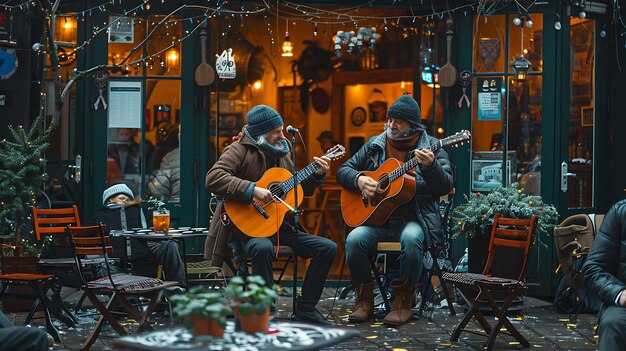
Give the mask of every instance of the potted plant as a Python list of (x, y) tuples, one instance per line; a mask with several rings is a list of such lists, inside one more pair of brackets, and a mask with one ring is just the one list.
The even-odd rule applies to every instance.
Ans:
[(250, 276), (246, 277), (233, 277), (225, 289), (226, 295), (233, 299), (233, 303), (234, 315), (244, 332), (251, 333), (259, 332), (266, 333), (269, 328), (269, 309), (278, 297), (277, 288), (275, 285), (271, 288), (266, 285), (263, 278), (259, 276)]
[[(505, 217), (514, 218), (529, 218), (533, 215), (538, 216), (537, 234), (550, 233), (558, 219), (558, 212), (553, 205), (545, 204), (540, 196), (528, 195), (522, 190), (516, 182), (507, 187), (499, 187), (488, 193), (475, 192), (465, 197), (466, 202), (458, 206), (452, 211), (451, 220), (451, 227), (452, 239), (464, 235), (472, 239), (469, 244), (469, 271), (481, 271), (484, 265), (483, 261), (486, 257), (487, 247), (494, 216), (498, 213)], [(484, 251), (481, 256), (480, 249)]]
[(188, 325), (193, 331), (194, 335), (209, 335), (219, 337), (223, 336), (226, 323), (226, 316), (232, 313), (232, 310), (220, 293), (209, 292), (201, 293), (202, 287), (196, 287), (186, 293), (172, 296), (169, 300), (175, 305), (173, 312), (177, 318), (185, 320)]

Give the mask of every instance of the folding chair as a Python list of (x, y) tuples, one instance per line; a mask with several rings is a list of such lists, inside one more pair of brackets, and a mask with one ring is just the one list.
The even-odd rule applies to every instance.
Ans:
[[(36, 259), (36, 257), (15, 257), (17, 266), (13, 267), (5, 265), (2, 268), (4, 274), (0, 274), (0, 298), (5, 297), (11, 297), (23, 299), (29, 299), (34, 297), (34, 301), (24, 322), (24, 325), (29, 324), (40, 305), (43, 307), (46, 330), (57, 342), (61, 342), (58, 331), (52, 321), (51, 317), (53, 316), (63, 322), (69, 327), (74, 327), (77, 322), (75, 318), (62, 302), (60, 295), (60, 288), (56, 276), (52, 274), (39, 274), (34, 271), (24, 271), (24, 264), (20, 259)], [(32, 290), (33, 294), (5, 293), (9, 286), (27, 286)], [(49, 290), (53, 292), (52, 299), (47, 295)], [(10, 271), (15, 271), (18, 273), (10, 273)], [(63, 315), (63, 311), (68, 315)]]
[(71, 245), (64, 229), (68, 226), (81, 226), (78, 210), (76, 204), (71, 207), (66, 208), (44, 209), (40, 209), (32, 207), (34, 231), (38, 245), (42, 245), (47, 236), (51, 237), (52, 242), (55, 247), (55, 258), (40, 258), (39, 263), (45, 271), (53, 268), (71, 272), (74, 267), (74, 260), (71, 253)]
[[(32, 206), (34, 231), (38, 245), (43, 245), (43, 241), (49, 236), (54, 246), (54, 257), (44, 257), (39, 259), (39, 263), (44, 273), (51, 273), (59, 276), (59, 284), (80, 290), (77, 280), (67, 281), (68, 276), (76, 276), (74, 256), (71, 249), (70, 239), (65, 229), (68, 226), (81, 226), (79, 213), (76, 204), (71, 207), (48, 209), (40, 209)], [(85, 259), (82, 263), (93, 268), (102, 263), (102, 259), (90, 260)], [(83, 293), (76, 305), (75, 311), (79, 310), (86, 297)]]
[[(530, 254), (534, 241), (538, 218), (534, 215), (529, 219), (517, 219), (505, 218), (497, 213), (494, 218), (488, 249), (488, 258), (482, 274), (470, 273), (457, 273), (443, 272), (444, 281), (454, 283), (469, 306), (469, 309), (455, 329), (451, 336), (451, 341), (458, 341), (461, 331), (474, 332), (464, 329), (473, 317), (478, 321), (488, 336), (487, 343), (487, 350), (492, 350), (497, 336), (504, 326), (513, 337), (524, 347), (530, 347), (529, 343), (514, 326), (507, 317), (507, 311), (513, 302), (526, 288), (525, 277), (530, 258)], [(496, 252), (505, 248), (523, 250), (523, 260), (519, 262), (511, 261), (511, 272), (517, 272), (517, 277), (495, 277), (490, 275), (494, 270), (492, 266)], [(497, 319), (497, 323), (492, 327), (481, 311), (481, 306), (488, 305), (492, 310)], [(504, 293), (506, 297), (503, 303), (499, 306), (494, 297), (494, 293)]]
[[(82, 346), (82, 350), (88, 350), (95, 342), (105, 320), (119, 335), (127, 335), (127, 332), (121, 324), (115, 320), (112, 310), (116, 303), (120, 304), (124, 310), (134, 317), (139, 324), (137, 331), (151, 329), (148, 320), (167, 287), (177, 286), (177, 282), (165, 282), (158, 279), (121, 273), (112, 274), (110, 267), (108, 255), (113, 252), (109, 236), (105, 234), (106, 230), (105, 225), (101, 224), (97, 226), (77, 227), (67, 227), (66, 231), (71, 237), (72, 246), (75, 256), (75, 264), (80, 276), (83, 290), (93, 305), (102, 315), (88, 338)], [(82, 260), (87, 255), (103, 255), (107, 274), (104, 278), (87, 281), (83, 272)], [(146, 297), (150, 302), (144, 312), (132, 305), (128, 298)], [(110, 295), (109, 300), (104, 304), (98, 299), (97, 295)]]

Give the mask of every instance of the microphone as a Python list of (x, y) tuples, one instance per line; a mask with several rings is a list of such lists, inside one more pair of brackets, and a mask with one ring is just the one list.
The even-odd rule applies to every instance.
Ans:
[(298, 129), (293, 127), (293, 126), (290, 125), (286, 127), (286, 131), (289, 133), (299, 133), (299, 130)]

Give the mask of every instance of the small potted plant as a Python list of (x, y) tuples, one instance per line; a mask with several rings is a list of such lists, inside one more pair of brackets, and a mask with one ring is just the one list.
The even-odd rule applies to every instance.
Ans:
[(277, 286), (268, 287), (260, 276), (250, 276), (246, 277), (233, 277), (225, 289), (226, 295), (233, 299), (233, 304), (234, 314), (242, 329), (245, 333), (254, 333), (258, 332), (265, 333), (269, 330), (269, 312), (270, 306), (278, 299)]
[(232, 313), (232, 310), (220, 293), (209, 292), (201, 293), (201, 287), (197, 287), (184, 294), (174, 295), (170, 299), (174, 306), (173, 313), (178, 318), (186, 321), (187, 325), (193, 330), (194, 335), (209, 335), (219, 337), (223, 336), (226, 323), (226, 316)]

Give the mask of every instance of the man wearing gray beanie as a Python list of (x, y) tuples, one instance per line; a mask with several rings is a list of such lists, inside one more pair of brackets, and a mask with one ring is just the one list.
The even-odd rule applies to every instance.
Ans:
[[(274, 283), (273, 273), (274, 245), (280, 244), (292, 247), (299, 257), (311, 259), (302, 286), (302, 295), (298, 300), (295, 315), (298, 320), (320, 324), (330, 324), (315, 308), (321, 296), (326, 278), (334, 260), (338, 246), (331, 240), (302, 232), (285, 221), (279, 227), (278, 234), (268, 238), (250, 238), (255, 233), (245, 233), (234, 236), (237, 232), (224, 210), (224, 202), (220, 201), (210, 224), (209, 231), (205, 244), (205, 258), (211, 261), (212, 265), (221, 267), (228, 252), (228, 243), (241, 247), (252, 263), (252, 274), (261, 276), (270, 287)], [(248, 123), (244, 128), (241, 138), (226, 148), (223, 153), (206, 175), (206, 188), (225, 201), (236, 201), (251, 205), (253, 201), (261, 205), (277, 201), (269, 190), (255, 184), (269, 168), (278, 167), (293, 172), (293, 163), (289, 155), (290, 146), (283, 134), (283, 119), (276, 110), (265, 105), (257, 105), (250, 110), (246, 116)], [(310, 194), (324, 181), (329, 165), (327, 159), (314, 157), (319, 167), (310, 177), (301, 183), (305, 193), (298, 196)], [(271, 313), (275, 314), (275, 307), (271, 306)]]
[[(133, 192), (126, 184), (115, 184), (106, 189), (103, 193), (102, 200), (104, 207), (99, 210), (94, 217), (93, 224), (103, 223), (111, 230), (128, 230), (134, 228), (147, 228), (152, 226), (152, 211), (145, 212), (140, 205), (140, 198), (135, 199)], [(146, 270), (155, 266), (146, 259), (156, 256), (158, 262), (162, 264), (165, 280), (177, 280), (182, 288), (186, 286), (185, 273), (182, 258), (180, 254), (178, 244), (173, 240), (149, 241), (133, 238), (129, 241), (131, 245), (131, 259), (134, 264), (134, 273), (149, 274)], [(127, 250), (117, 240), (117, 238), (113, 238), (114, 252), (117, 256), (120, 250)]]
[(383, 225), (378, 227), (364, 225), (356, 227), (346, 239), (346, 257), (352, 276), (352, 283), (356, 293), (356, 305), (349, 317), (351, 322), (364, 322), (369, 320), (373, 313), (374, 302), (373, 293), (373, 280), (369, 267), (369, 255), (376, 250), (378, 241), (397, 241), (401, 242), (400, 267), (400, 277), (393, 280), (390, 285), (395, 291), (393, 307), (384, 320), (387, 325), (396, 326), (403, 324), (410, 320), (412, 304), (416, 289), (420, 287), (423, 264), (423, 243), (426, 234), (430, 241), (443, 242), (443, 231), (437, 203), (439, 197), (448, 193), (454, 187), (451, 165), (447, 154), (442, 148), (433, 153), (428, 148), (440, 140), (428, 135), (420, 121), (420, 107), (411, 96), (404, 94), (387, 109), (387, 121), (385, 129), (380, 135), (372, 137), (358, 152), (341, 166), (337, 172), (337, 182), (347, 189), (360, 192), (366, 200), (380, 193), (377, 180), (361, 173), (365, 171), (375, 171), (382, 163), (392, 158), (404, 162), (416, 156), (420, 165), (406, 174), (415, 180), (415, 194), (411, 200), (396, 207)]

